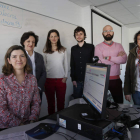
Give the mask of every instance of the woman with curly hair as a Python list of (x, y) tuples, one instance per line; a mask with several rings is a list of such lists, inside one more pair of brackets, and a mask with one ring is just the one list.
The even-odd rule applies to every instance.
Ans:
[(127, 62), (125, 76), (124, 89), (125, 99), (129, 101), (130, 103), (131, 99), (131, 94), (135, 105), (140, 105), (140, 31), (139, 31), (135, 34), (134, 39), (134, 43), (137, 45), (131, 50), (130, 51)]

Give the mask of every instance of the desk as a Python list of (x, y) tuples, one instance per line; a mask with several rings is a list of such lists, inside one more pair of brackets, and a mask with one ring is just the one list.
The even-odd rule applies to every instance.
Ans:
[[(48, 119), (34, 123), (26, 125), (15, 127), (4, 130), (0, 132), (0, 135), (2, 135), (16, 132), (25, 131), (29, 130), (41, 123), (52, 123), (56, 124), (56, 121), (51, 120)], [(49, 137), (43, 140), (66, 140), (64, 137), (57, 134), (54, 134)], [(60, 127), (58, 131), (56, 132), (62, 132), (71, 136), (72, 138), (75, 134), (75, 133), (66, 129)], [(77, 134), (75, 138), (77, 140), (91, 140), (83, 136)], [(35, 139), (28, 136), (28, 140), (35, 140)], [(70, 139), (69, 137), (66, 138)]]
[[(130, 115), (131, 119), (131, 120), (135, 120), (135, 119), (140, 117), (140, 113), (138, 114), (134, 114), (133, 113), (137, 112), (135, 113), (140, 112), (140, 109), (138, 109), (136, 108), (140, 106), (136, 105), (133, 105), (133, 107), (129, 107), (131, 106), (128, 104), (119, 104), (119, 106), (118, 111), (122, 111), (123, 108), (129, 108), (130, 112), (124, 114)], [(129, 114), (130, 113), (131, 113), (133, 114)]]
[[(136, 105), (132, 105), (134, 106), (132, 107), (131, 108), (129, 104), (119, 104), (119, 106), (118, 111), (122, 111), (123, 108), (129, 108), (131, 113), (131, 111), (135, 112), (134, 111), (136, 112), (135, 109), (140, 112), (140, 109), (137, 109), (137, 107), (140, 107), (140, 106)], [(80, 99), (75, 99), (69, 102), (69, 107), (75, 104), (87, 104), (85, 100), (82, 98), (78, 98)], [(135, 114), (133, 116), (133, 114), (129, 116), (131, 116), (131, 120), (135, 120), (137, 116), (138, 119), (140, 117), (140, 113), (139, 114)], [(129, 113), (130, 112), (126, 113), (124, 113), (128, 115)], [(134, 109), (133, 110), (133, 108), (134, 108)]]
[[(23, 131), (27, 131), (27, 130), (31, 129), (36, 126), (40, 123), (54, 123), (55, 125), (56, 121), (52, 121), (52, 120), (47, 119), (39, 122), (38, 122), (22, 126), (15, 127), (1, 131), (0, 134), (0, 135), (12, 133), (17, 132)], [(140, 129), (135, 128), (131, 128), (132, 138), (132, 140), (139, 140), (140, 138)], [(65, 138), (64, 137), (57, 134), (54, 134), (49, 137), (43, 140), (57, 140), (55, 139), (60, 140), (65, 140)], [(59, 128), (58, 132), (62, 132), (69, 135), (73, 137), (75, 135), (75, 133), (70, 131), (63, 128)], [(76, 137), (74, 137), (76, 140), (91, 140), (87, 138), (78, 134), (77, 133)], [(34, 138), (28, 137), (28, 140), (35, 140)], [(118, 140), (118, 138), (114, 138), (116, 139), (112, 139), (114, 140)], [(71, 139), (67, 137), (69, 140)], [(129, 139), (124, 139), (127, 140)]]
[[(29, 130), (41, 123), (52, 123), (56, 124), (56, 121), (54, 120), (47, 119), (34, 123), (26, 125), (15, 127), (1, 131), (0, 134), (0, 135), (12, 133), (16, 132), (25, 131)], [(77, 140), (89, 140), (89, 139), (85, 137), (78, 134), (75, 136), (75, 133), (66, 129), (60, 127), (58, 131), (58, 132), (62, 132), (71, 136), (71, 137), (76, 136), (74, 138)], [(135, 128), (131, 128), (132, 138), (132, 140), (139, 140), (140, 138), (140, 129)], [(64, 137), (57, 134), (54, 134), (49, 137), (44, 140), (65, 140), (65, 138)], [(134, 119), (135, 119), (135, 116), (138, 116), (136, 117), (140, 116), (140, 114), (134, 114), (136, 115), (131, 117)], [(27, 138), (30, 140), (34, 140), (33, 138), (29, 137)], [(122, 105), (121, 107), (126, 107), (126, 105)], [(118, 138), (114, 138), (116, 139), (112, 139), (114, 140), (118, 140)], [(70, 140), (70, 139), (68, 136), (67, 138)], [(129, 139), (124, 139), (127, 140)], [(135, 105), (134, 107), (136, 107)]]

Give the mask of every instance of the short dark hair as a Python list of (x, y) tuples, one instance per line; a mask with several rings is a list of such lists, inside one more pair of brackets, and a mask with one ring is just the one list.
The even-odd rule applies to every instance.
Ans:
[(24, 44), (25, 41), (31, 36), (33, 36), (35, 39), (35, 47), (37, 45), (39, 38), (34, 32), (30, 31), (29, 32), (25, 32), (22, 36), (20, 42), (20, 44), (24, 47), (25, 47)]
[(62, 52), (61, 51), (63, 52), (67, 49), (61, 45), (60, 36), (59, 32), (55, 29), (53, 29), (49, 31), (47, 37), (46, 43), (44, 48), (43, 51), (44, 53), (48, 53), (51, 54), (55, 52), (51, 50), (53, 49), (52, 48), (51, 41), (49, 40), (51, 33), (54, 33), (55, 32), (59, 38), (57, 42), (57, 48), (58, 52)]
[(137, 46), (137, 38), (140, 34), (140, 31), (138, 31), (134, 36), (134, 42)]
[[(22, 50), (23, 51), (26, 58), (27, 60), (27, 53), (26, 53), (24, 48), (21, 46), (15, 45), (11, 47), (7, 50), (7, 51), (5, 55), (5, 63), (3, 67), (2, 68), (2, 73), (5, 73), (3, 74), (7, 76), (13, 73), (13, 66), (10, 64), (9, 63), (7, 59), (8, 57), (10, 60), (11, 53), (15, 50)], [(29, 65), (28, 65), (26, 61), (26, 64), (24, 68), (24, 71), (28, 73), (31, 73), (31, 69)]]
[(85, 39), (86, 37), (86, 33), (84, 28), (79, 26), (74, 30), (74, 36), (75, 38), (75, 34), (78, 32), (82, 31), (84, 33)]

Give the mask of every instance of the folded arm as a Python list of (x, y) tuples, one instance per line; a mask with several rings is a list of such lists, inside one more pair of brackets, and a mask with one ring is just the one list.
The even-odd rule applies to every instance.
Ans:
[(110, 57), (110, 61), (117, 64), (122, 64), (126, 63), (127, 59), (127, 55), (124, 50), (122, 46), (120, 46), (119, 52), (117, 56), (112, 56)]
[(95, 56), (98, 56), (99, 57), (99, 61), (97, 62), (102, 63), (103, 63), (111, 65), (114, 65), (114, 62), (109, 61), (109, 59), (105, 59), (105, 57), (104, 57), (102, 52), (99, 47), (95, 47)]

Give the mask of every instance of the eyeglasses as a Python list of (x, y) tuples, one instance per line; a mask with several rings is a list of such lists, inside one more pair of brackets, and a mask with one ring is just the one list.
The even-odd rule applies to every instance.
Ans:
[(102, 32), (105, 33), (110, 32), (110, 33), (114, 31), (112, 30), (106, 30)]

